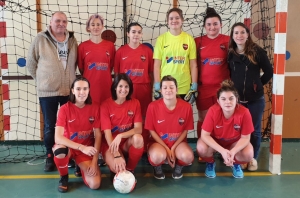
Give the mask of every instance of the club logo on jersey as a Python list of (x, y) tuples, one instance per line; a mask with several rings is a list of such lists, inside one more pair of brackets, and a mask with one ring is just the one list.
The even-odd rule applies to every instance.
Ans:
[(188, 49), (188, 44), (183, 44), (183, 49), (186, 50)]
[(127, 114), (128, 114), (128, 116), (132, 118), (134, 114), (135, 113), (131, 110), (129, 110)]
[(226, 46), (224, 44), (220, 44), (220, 49), (224, 51), (226, 50)]
[(171, 63), (172, 62), (174, 64), (184, 64), (185, 62), (185, 57), (183, 56), (177, 56), (173, 57), (166, 57), (167, 63)]
[(185, 120), (183, 118), (179, 118), (178, 123), (180, 123), (178, 124), (182, 126), (184, 124)]
[(94, 122), (95, 118), (92, 116), (89, 117), (89, 121), (92, 125)]
[(110, 54), (107, 50), (106, 52), (106, 55), (109, 56), (110, 56)]
[(239, 132), (240, 132), (241, 128), (241, 126), (237, 124), (233, 124), (235, 125), (233, 126), (236, 131)]
[(124, 69), (124, 72), (129, 76), (143, 76), (144, 70), (145, 69)]
[(146, 59), (147, 58), (143, 55), (141, 55), (141, 59), (144, 63)]
[(90, 63), (90, 62), (86, 64), (88, 64), (88, 68), (89, 70), (93, 70), (94, 69), (100, 71), (98, 70), (103, 71), (109, 70), (108, 69), (108, 64), (106, 63), (96, 62)]

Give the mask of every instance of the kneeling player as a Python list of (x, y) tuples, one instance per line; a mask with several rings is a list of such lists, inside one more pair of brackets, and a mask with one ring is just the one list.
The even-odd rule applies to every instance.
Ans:
[(168, 163), (174, 170), (171, 176), (175, 179), (179, 179), (183, 176), (182, 172), (182, 168), (192, 162), (194, 158), (193, 151), (187, 143), (187, 131), (193, 129), (193, 118), (191, 105), (183, 100), (176, 97), (177, 91), (177, 83), (176, 79), (169, 75), (163, 77), (161, 81), (161, 93), (163, 98), (153, 102), (149, 105), (146, 116), (145, 128), (149, 130), (151, 135), (152, 140), (148, 145), (148, 158), (150, 163), (154, 169), (154, 177), (158, 179), (164, 179), (165, 177), (161, 166), (167, 158)]
[(100, 172), (97, 161), (101, 142), (100, 121), (100, 109), (98, 105), (92, 105), (92, 101), (89, 92), (89, 81), (82, 77), (76, 79), (71, 86), (69, 102), (61, 107), (58, 114), (55, 132), (55, 144), (53, 148), (54, 160), (61, 177), (59, 182), (58, 191), (63, 192), (68, 192), (68, 163), (70, 158), (73, 158), (78, 166), (80, 167), (83, 180), (88, 187), (92, 189), (99, 189), (101, 181)]

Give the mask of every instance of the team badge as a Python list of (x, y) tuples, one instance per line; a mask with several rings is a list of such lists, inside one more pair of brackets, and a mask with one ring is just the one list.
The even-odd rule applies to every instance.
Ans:
[(106, 55), (109, 56), (110, 56), (109, 52), (107, 51), (106, 50)]
[(183, 49), (186, 50), (188, 49), (188, 44), (183, 44)]
[(131, 117), (133, 117), (134, 113), (132, 110), (129, 110), (128, 112), (128, 116)]
[(183, 118), (179, 118), (178, 123), (180, 123), (178, 124), (182, 126), (184, 124), (185, 120)]
[(144, 62), (146, 59), (147, 58), (143, 55), (141, 55), (141, 60)]
[(220, 44), (220, 49), (224, 51), (226, 50), (226, 46), (224, 44)]
[(93, 124), (95, 119), (92, 115), (90, 118), (89, 116), (89, 121), (92, 125)]
[(241, 128), (241, 126), (237, 124), (233, 124), (235, 125), (233, 126), (236, 131), (239, 132), (240, 132)]

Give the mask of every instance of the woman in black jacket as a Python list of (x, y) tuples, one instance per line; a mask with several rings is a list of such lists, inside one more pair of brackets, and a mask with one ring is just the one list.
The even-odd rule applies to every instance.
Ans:
[[(233, 81), (235, 86), (238, 91), (240, 98), (240, 103), (250, 110), (255, 131), (251, 135), (251, 143), (254, 149), (254, 158), (248, 165), (248, 170), (253, 171), (257, 170), (257, 160), (261, 139), (261, 123), (263, 112), (265, 107), (264, 90), (263, 86), (272, 78), (273, 73), (273, 69), (265, 51), (252, 41), (248, 27), (242, 23), (235, 23), (232, 28), (230, 34), (228, 62), (229, 62), (231, 80)], [(261, 70), (263, 71), (263, 75), (260, 74)]]

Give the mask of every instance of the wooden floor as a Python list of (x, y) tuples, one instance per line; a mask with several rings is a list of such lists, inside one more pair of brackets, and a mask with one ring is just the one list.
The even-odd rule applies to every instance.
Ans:
[[(116, 198), (121, 197), (177, 197), (188, 198), (197, 197), (232, 198), (236, 197), (251, 198), (258, 198), (269, 197), (276, 198), (278, 197), (291, 198), (300, 196), (300, 142), (290, 142), (288, 143), (283, 143), (282, 166), (282, 171), (280, 175), (272, 175), (268, 170), (268, 165), (269, 147), (268, 143), (263, 143), (258, 161), (259, 163), (259, 169), (255, 172), (244, 171), (245, 177), (242, 179), (234, 179), (231, 174), (231, 169), (223, 165), (219, 159), (216, 159), (217, 165), (216, 167), (217, 177), (213, 179), (206, 178), (203, 173), (206, 165), (198, 163), (196, 159), (192, 165), (183, 169), (184, 177), (178, 180), (174, 180), (171, 176), (172, 171), (168, 165), (162, 165), (167, 177), (163, 180), (158, 180), (153, 177), (152, 172), (152, 167), (147, 164), (145, 156), (140, 162), (135, 172), (137, 183), (135, 190), (128, 195), (122, 195), (115, 191), (109, 177), (109, 171), (107, 167), (101, 167), (102, 177), (102, 183), (100, 189), (96, 190), (89, 190), (83, 183), (82, 178), (76, 178), (73, 174), (74, 169), (69, 169), (70, 178), (69, 181), (69, 192), (62, 194), (57, 191), (59, 176), (57, 171), (49, 173), (43, 173), (44, 159), (38, 159), (31, 162), (30, 165), (26, 163), (0, 163), (0, 198), (25, 197), (35, 197), (39, 198), (44, 197), (70, 197), (74, 198), (81, 197), (85, 198), (94, 197), (112, 197)], [(195, 148), (195, 143), (190, 145)]]

